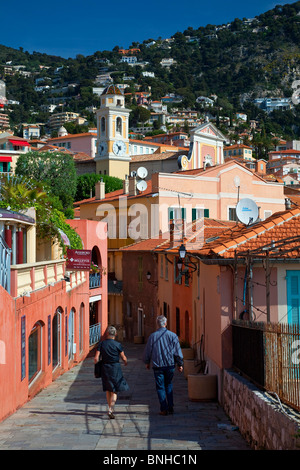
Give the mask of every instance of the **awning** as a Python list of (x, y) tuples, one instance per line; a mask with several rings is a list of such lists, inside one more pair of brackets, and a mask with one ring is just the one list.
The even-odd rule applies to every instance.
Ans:
[(0, 162), (12, 162), (12, 157), (10, 156), (0, 156)]
[(26, 141), (20, 140), (9, 139), (9, 143), (10, 142), (13, 144), (11, 145), (18, 146), (28, 146), (29, 148), (30, 144)]

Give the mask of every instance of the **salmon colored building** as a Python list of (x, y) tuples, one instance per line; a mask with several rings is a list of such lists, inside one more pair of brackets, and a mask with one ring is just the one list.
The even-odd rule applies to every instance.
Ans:
[[(193, 247), (192, 235), (189, 239), (184, 239), (169, 247), (165, 244), (157, 247), (154, 251), (158, 254), (158, 264), (162, 255), (171, 259), (178, 258), (180, 244), (187, 246), (186, 255), (182, 262), (180, 288), (181, 307), (189, 310), (191, 320), (188, 329), (191, 344), (197, 352), (201, 347), (201, 354), (207, 366), (208, 373), (218, 376), (219, 390), (221, 394), (222, 374), (224, 369), (232, 367), (232, 321), (241, 319), (258, 322), (283, 323), (300, 326), (300, 255), (299, 250), (300, 212), (299, 208), (276, 213), (267, 219), (248, 226), (238, 223), (227, 228), (215, 226), (209, 237), (207, 231), (202, 248)], [(178, 325), (173, 303), (169, 323), (174, 332), (179, 330), (182, 337), (187, 336), (187, 327), (185, 315), (179, 317)], [(169, 290), (173, 287), (164, 280), (159, 279), (158, 296), (160, 304), (169, 296)], [(190, 288), (187, 292), (186, 275), (189, 274)], [(179, 278), (174, 276), (173, 283), (177, 283)], [(172, 301), (176, 300), (176, 296), (171, 296)], [(179, 304), (175, 307), (180, 308)]]
[[(107, 281), (101, 268), (97, 280), (90, 278), (89, 271), (66, 270), (66, 260), (61, 257), (61, 252), (57, 246), (41, 248), (41, 244), (37, 244), (34, 220), (30, 217), (5, 210), (0, 225), (1, 276), (0, 282), (0, 421), (10, 415), (58, 377), (85, 358), (107, 327)], [(83, 221), (70, 221), (81, 236), (85, 249), (91, 250), (100, 267), (105, 267), (107, 246), (106, 241), (98, 238), (96, 228), (97, 222)], [(96, 315), (91, 325), (90, 305), (97, 300)], [(101, 223), (104, 232), (107, 226)]]
[[(190, 223), (203, 217), (226, 221), (236, 221), (236, 205), (240, 199), (249, 198), (255, 202), (259, 208), (259, 218), (263, 220), (272, 214), (285, 208), (284, 185), (267, 180), (236, 161), (229, 161), (222, 164), (204, 168), (194, 169), (172, 173), (155, 173), (146, 183), (146, 187), (142, 192), (137, 188), (137, 177), (130, 177), (124, 180), (123, 189), (107, 194), (104, 191), (104, 183), (98, 183), (95, 197), (76, 203), (81, 219), (104, 220), (108, 225), (108, 274), (116, 277), (119, 282), (123, 281), (122, 260), (123, 253), (121, 248), (132, 244), (144, 239), (159, 238), (160, 233), (168, 233), (170, 221), (177, 219), (184, 221), (181, 235), (185, 235), (186, 228)], [(119, 290), (118, 296), (114, 291), (110, 296), (109, 305), (113, 307), (110, 317), (113, 323), (122, 324), (124, 329), (125, 309), (122, 296), (123, 291)], [(180, 308), (177, 317), (185, 317), (184, 324), (190, 324), (190, 308), (185, 310)], [(185, 331), (185, 327), (181, 325), (180, 330)]]

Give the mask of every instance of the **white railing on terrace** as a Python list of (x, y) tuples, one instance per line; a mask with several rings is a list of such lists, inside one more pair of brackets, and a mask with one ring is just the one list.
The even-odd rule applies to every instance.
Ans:
[[(11, 266), (11, 292), (12, 297), (18, 297), (47, 286), (64, 279), (65, 273), (65, 260), (49, 260), (51, 261), (46, 261), (29, 264), (30, 263), (14, 265)], [(86, 276), (85, 272), (80, 271), (76, 272), (72, 272), (68, 274), (69, 281), (66, 286), (66, 291), (70, 290), (86, 281)]]

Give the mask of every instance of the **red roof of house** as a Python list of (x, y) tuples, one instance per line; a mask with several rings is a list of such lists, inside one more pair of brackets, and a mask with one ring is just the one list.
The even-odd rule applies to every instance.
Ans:
[(200, 249), (192, 252), (202, 257), (227, 258), (234, 258), (235, 252), (239, 255), (248, 253), (258, 257), (265, 256), (268, 248), (270, 249), (269, 253), (271, 257), (282, 258), (296, 258), (300, 257), (300, 208), (276, 213), (267, 219), (250, 226), (246, 226), (239, 223), (229, 229), (224, 231), (216, 238), (210, 242), (206, 241), (205, 245)]
[[(170, 232), (164, 233), (157, 237), (136, 242), (131, 245), (121, 248), (122, 251), (147, 251), (166, 252), (174, 254), (178, 252), (178, 249), (182, 242), (181, 237), (181, 225), (180, 220), (174, 230), (175, 233), (174, 240), (170, 240)], [(229, 221), (222, 221), (215, 219), (203, 218), (203, 224), (201, 220), (198, 227), (196, 222), (191, 223), (186, 229), (186, 235), (184, 241), (189, 247), (192, 244), (196, 245), (198, 237), (200, 239), (200, 243), (202, 246), (203, 238), (208, 239), (219, 234), (235, 224), (235, 222)], [(175, 237), (177, 233), (179, 237)]]
[(73, 134), (69, 134), (62, 136), (50, 138), (47, 142), (60, 141), (58, 140), (72, 139), (86, 137), (94, 138), (97, 137), (97, 133), (91, 132), (87, 132), (85, 133)]
[(274, 151), (270, 151), (269, 154), (275, 155), (279, 155), (284, 154), (282, 155), (295, 154), (300, 154), (300, 150), (299, 150), (287, 149), (289, 150)]

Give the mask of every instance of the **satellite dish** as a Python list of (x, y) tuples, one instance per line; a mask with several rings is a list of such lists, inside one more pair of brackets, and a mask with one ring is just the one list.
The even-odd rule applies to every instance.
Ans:
[(250, 225), (254, 223), (255, 223), (258, 218), (258, 208), (256, 204), (253, 200), (246, 198), (241, 200), (240, 200), (236, 207), (236, 213), (238, 220), (242, 223), (246, 225)]
[(147, 177), (148, 173), (147, 169), (143, 167), (139, 167), (137, 170), (137, 174), (141, 179), (145, 179)]
[(136, 186), (138, 190), (142, 192), (146, 190), (147, 188), (147, 182), (143, 180), (139, 180), (141, 181), (138, 181), (137, 186)]

